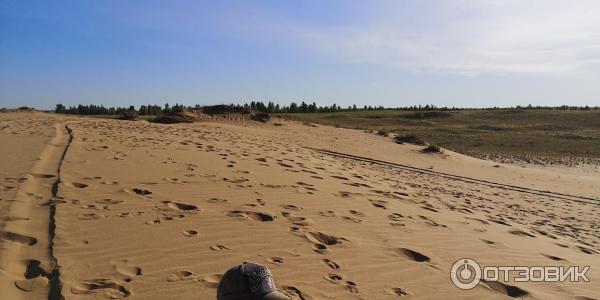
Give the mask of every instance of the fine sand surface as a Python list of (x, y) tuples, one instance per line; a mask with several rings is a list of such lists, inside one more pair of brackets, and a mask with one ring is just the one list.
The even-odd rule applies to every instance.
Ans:
[[(0, 279), (0, 299), (43, 299), (60, 294), (66, 299), (214, 299), (220, 275), (231, 266), (246, 261), (264, 263), (272, 270), (277, 285), (296, 299), (509, 299), (514, 296), (532, 299), (600, 299), (598, 283), (600, 276), (600, 178), (516, 167), (478, 160), (448, 151), (437, 155), (419, 153), (420, 147), (394, 144), (391, 139), (358, 131), (275, 120), (265, 124), (253, 122), (207, 122), (173, 125), (62, 116), (39, 113), (0, 113), (1, 163), (0, 193), (3, 224)], [(588, 283), (485, 283), (465, 292), (452, 285), (449, 274), (452, 263), (467, 256), (484, 265), (590, 266)]]

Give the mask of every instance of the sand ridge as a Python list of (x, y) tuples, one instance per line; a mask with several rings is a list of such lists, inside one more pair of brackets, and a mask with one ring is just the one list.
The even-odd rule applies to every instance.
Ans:
[[(463, 291), (451, 285), (448, 273), (452, 263), (461, 257), (470, 257), (489, 265), (591, 265), (590, 279), (600, 275), (599, 255), (598, 202), (594, 201), (595, 179), (562, 178), (573, 185), (550, 190), (550, 186), (557, 183), (555, 174), (545, 173), (530, 180), (533, 171), (505, 166), (496, 169), (490, 164), (447, 152), (443, 155), (419, 154), (412, 146), (395, 144), (390, 140), (356, 131), (280, 121), (277, 126), (252, 122), (208, 122), (180, 125), (169, 125), (86, 118), (68, 119), (73, 139), (63, 163), (56, 207), (56, 233), (53, 252), (59, 264), (63, 296), (67, 299), (131, 298), (136, 299), (214, 299), (218, 282), (222, 273), (237, 262), (252, 261), (267, 264), (274, 274), (277, 285), (296, 299), (392, 299), (400, 297), (419, 299), (465, 298), (470, 299), (524, 297), (535, 299), (560, 299), (577, 297), (600, 298), (599, 292), (591, 283), (520, 283), (486, 282), (469, 291)], [(379, 163), (376, 160), (498, 183), (493, 185), (448, 178), (432, 172), (423, 172)], [(569, 195), (559, 199), (556, 194), (506, 188), (505, 184)], [(489, 170), (476, 177), (472, 170)], [(337, 156), (315, 148), (345, 154)]]

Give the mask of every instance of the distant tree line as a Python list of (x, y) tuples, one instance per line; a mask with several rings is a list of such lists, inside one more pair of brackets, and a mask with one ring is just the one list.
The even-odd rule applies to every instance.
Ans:
[(55, 112), (63, 114), (92, 115), (122, 115), (127, 113), (136, 112), (140, 115), (161, 115), (185, 108), (184, 106), (177, 104), (171, 107), (168, 103), (163, 106), (155, 105), (141, 105), (138, 110), (134, 106), (124, 107), (105, 107), (102, 105), (82, 105), (65, 107), (62, 103), (55, 106)]
[[(237, 107), (242, 107), (256, 111), (268, 113), (323, 113), (338, 112), (361, 111), (377, 111), (386, 110), (409, 111), (448, 111), (471, 110), (575, 110), (600, 110), (599, 106), (569, 106), (565, 105), (553, 107), (543, 106), (531, 106), (533, 105), (511, 107), (471, 108), (445, 107), (440, 107), (433, 105), (418, 105), (390, 108), (386, 108), (382, 106), (370, 106), (365, 105), (361, 107), (354, 105), (344, 107), (333, 104), (329, 106), (319, 106), (314, 102), (309, 104), (303, 101), (299, 104), (295, 102), (282, 106), (273, 102), (252, 101), (249, 103), (234, 105)], [(135, 112), (140, 115), (161, 115), (184, 109), (192, 109), (199, 108), (201, 105), (191, 106), (185, 106), (178, 104), (171, 106), (167, 103), (162, 106), (158, 105), (141, 105), (138, 110), (134, 106), (124, 107), (105, 107), (101, 105), (82, 105), (65, 107), (63, 104), (57, 104), (54, 112), (64, 114), (91, 115), (122, 115), (128, 113)]]

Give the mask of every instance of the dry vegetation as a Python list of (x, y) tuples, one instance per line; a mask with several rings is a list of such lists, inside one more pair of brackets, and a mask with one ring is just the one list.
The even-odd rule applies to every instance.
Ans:
[(285, 118), (301, 121), (364, 130), (377, 130), (399, 134), (399, 142), (407, 142), (411, 143), (415, 140), (420, 140), (465, 154), (500, 161), (522, 160), (528, 162), (576, 164), (580, 162), (597, 162), (600, 157), (600, 111), (536, 110), (478, 110), (443, 112), (409, 112), (386, 110), (384, 111), (368, 111), (325, 113), (281, 114)]

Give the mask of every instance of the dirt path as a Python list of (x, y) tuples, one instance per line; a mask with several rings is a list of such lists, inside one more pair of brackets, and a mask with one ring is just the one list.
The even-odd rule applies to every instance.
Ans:
[(55, 225), (54, 223), (55, 203), (61, 200), (56, 198), (60, 181), (60, 168), (70, 142), (70, 132), (64, 124), (55, 124), (55, 135), (44, 149), (28, 174), (19, 187), (15, 199), (9, 209), (6, 218), (6, 224), (1, 235), (4, 247), (0, 251), (0, 290), (7, 299), (61, 299), (59, 277), (56, 259), (54, 258), (52, 249)]

